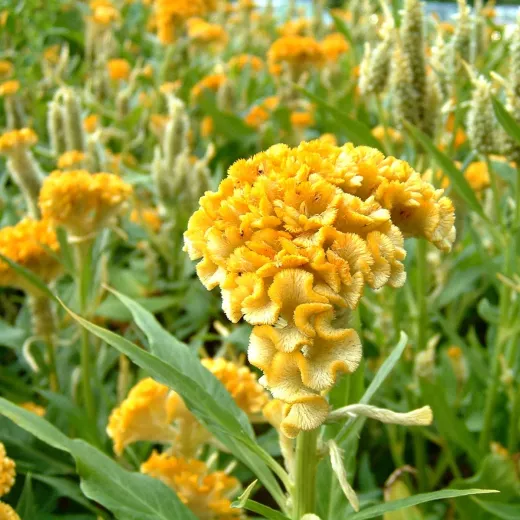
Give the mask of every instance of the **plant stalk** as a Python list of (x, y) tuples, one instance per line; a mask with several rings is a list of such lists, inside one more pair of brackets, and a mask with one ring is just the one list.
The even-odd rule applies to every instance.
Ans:
[(318, 458), (317, 453), (317, 441), (319, 433), (319, 428), (311, 431), (303, 431), (297, 436), (295, 483), (293, 494), (293, 520), (300, 520), (303, 515), (315, 512), (316, 496), (316, 474)]

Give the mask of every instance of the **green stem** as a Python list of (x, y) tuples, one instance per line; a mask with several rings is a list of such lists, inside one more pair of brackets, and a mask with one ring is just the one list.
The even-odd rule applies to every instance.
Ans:
[(428, 323), (428, 307), (427, 296), (428, 288), (427, 249), (427, 241), (420, 239), (415, 243), (417, 244), (416, 251), (417, 258), (416, 273), (416, 291), (418, 315), (417, 322), (417, 352), (425, 350), (427, 345)]
[[(76, 245), (76, 256), (78, 301), (80, 313), (83, 317), (87, 318), (89, 294), (89, 285), (91, 262), (91, 241), (81, 242)], [(91, 381), (91, 361), (90, 340), (88, 331), (83, 327), (81, 327), (81, 346), (80, 357), (82, 380), (82, 390), (84, 405), (89, 419), (95, 421), (96, 417), (93, 393)]]
[(503, 223), (500, 202), (500, 194), (497, 181), (497, 176), (493, 169), (492, 164), (488, 156), (483, 156), (486, 163), (490, 180), (491, 188), (493, 196), (493, 200), (495, 216), (497, 224), (501, 227)]
[(518, 433), (520, 417), (520, 386), (515, 385), (513, 389), (513, 395), (511, 401), (511, 415), (509, 424), (508, 441), (508, 449), (510, 453), (516, 453), (517, 446), (518, 442)]
[(316, 472), (318, 459), (317, 454), (317, 442), (319, 429), (308, 431), (301, 431), (297, 438), (295, 484), (293, 494), (293, 520), (300, 520), (303, 515), (315, 512), (316, 492)]
[(50, 387), (53, 392), (60, 393), (60, 387), (57, 372), (56, 355), (55, 346), (52, 335), (45, 336), (45, 341), (47, 353), (49, 369), (49, 379)]

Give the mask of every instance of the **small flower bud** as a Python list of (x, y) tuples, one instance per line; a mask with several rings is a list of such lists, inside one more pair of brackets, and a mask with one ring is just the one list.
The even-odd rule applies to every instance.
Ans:
[(63, 91), (63, 110), (66, 134), (65, 132), (65, 138), (68, 150), (74, 150), (83, 151), (85, 148), (85, 138), (81, 114), (81, 107), (78, 95), (71, 89), (67, 89)]
[(481, 154), (488, 155), (494, 153), (497, 147), (495, 139), (496, 131), (496, 120), (492, 103), (492, 93), (491, 84), (482, 76), (474, 80), (474, 87), (470, 107), (467, 118), (468, 136), (474, 150)]
[(66, 151), (65, 132), (65, 125), (62, 107), (56, 98), (50, 102), (49, 102), (47, 114), (47, 126), (50, 139), (51, 147), (53, 154), (56, 158), (62, 155)]

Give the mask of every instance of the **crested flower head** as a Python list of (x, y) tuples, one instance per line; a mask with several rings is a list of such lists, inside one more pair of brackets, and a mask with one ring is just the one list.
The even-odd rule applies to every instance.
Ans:
[(137, 224), (140, 224), (154, 232), (158, 232), (162, 225), (162, 221), (156, 208), (151, 208), (136, 208), (132, 210), (130, 217), (130, 221)]
[(268, 62), (271, 73), (278, 74), (282, 65), (286, 64), (292, 69), (298, 72), (302, 72), (310, 67), (315, 67), (323, 64), (325, 57), (321, 45), (313, 37), (295, 36), (285, 36), (276, 40), (271, 46), (268, 52)]
[(14, 484), (15, 480), (16, 473), (15, 466), (15, 462), (7, 456), (6, 451), (4, 445), (0, 441), (0, 496), (6, 495), (11, 489)]
[(132, 388), (127, 397), (120, 405), (112, 411), (107, 428), (107, 433), (114, 443), (114, 452), (120, 456), (126, 446), (137, 441), (171, 442), (174, 437), (174, 432), (170, 424), (172, 420), (172, 415), (167, 405), (168, 401), (169, 390), (167, 386), (157, 383), (151, 377), (141, 381)]
[(490, 185), (490, 179), (488, 167), (486, 162), (482, 161), (477, 161), (469, 164), (464, 172), (464, 176), (474, 191), (479, 192), (489, 187)]
[(58, 171), (51, 173), (44, 181), (40, 193), (39, 204), (43, 217), (51, 220), (54, 224), (63, 226), (77, 237), (82, 237), (90, 235), (111, 224), (115, 217), (121, 212), (132, 193), (132, 187), (116, 175), (107, 173), (90, 174), (87, 170)]
[(217, 73), (206, 76), (202, 79), (192, 88), (191, 93), (192, 97), (196, 99), (205, 91), (209, 91), (217, 93), (222, 85), (226, 82), (226, 77), (224, 74)]
[[(8, 258), (42, 278), (45, 282), (49, 282), (56, 277), (60, 270), (60, 263), (53, 254), (59, 252), (59, 243), (54, 229), (47, 220), (38, 221), (27, 218), (14, 225), (0, 229), (0, 253)], [(18, 287), (27, 290), (34, 290), (33, 286), (27, 283), (26, 279), (5, 262), (0, 260), (0, 285)]]
[(19, 81), (15, 80), (10, 80), (0, 84), (0, 97), (7, 96), (11, 96), (15, 94), (19, 91), (20, 87), (20, 85)]
[(87, 133), (92, 133), (97, 129), (99, 122), (99, 116), (95, 114), (92, 114), (88, 116), (83, 120), (83, 127)]
[(347, 53), (349, 49), (349, 45), (347, 41), (344, 36), (340, 33), (333, 33), (328, 35), (322, 40), (321, 44), (322, 50), (325, 56), (328, 61), (333, 62), (337, 61), (343, 54)]
[(296, 149), (280, 144), (232, 166), (216, 192), (207, 192), (200, 200), (200, 207), (191, 218), (185, 236), (185, 247), (192, 259), (202, 259), (196, 269), (202, 282), (209, 290), (220, 285), (224, 311), (233, 323), (243, 318), (254, 326), (248, 352), (250, 362), (264, 372), (263, 384), (270, 389), (274, 397), (288, 403), (281, 429), (292, 438), (302, 429), (314, 429), (324, 421), (328, 411), (328, 405), (322, 393), (331, 389), (339, 373), (355, 371), (361, 359), (360, 341), (354, 330), (345, 328), (349, 310), (356, 308), (365, 285), (378, 290), (385, 285), (400, 287), (405, 282), (403, 241), (405, 236), (423, 237), (443, 250), (449, 250), (455, 238), (454, 211), (451, 201), (427, 182), (405, 162), (382, 154), (374, 149), (346, 144), (340, 147), (319, 140), (301, 143)]
[(130, 63), (125, 59), (112, 59), (107, 62), (107, 67), (110, 79), (115, 81), (120, 80), (126, 80), (129, 78), (131, 69)]
[(235, 69), (240, 71), (247, 67), (250, 67), (252, 71), (259, 72), (264, 68), (264, 63), (262, 59), (256, 56), (248, 54), (241, 54), (233, 57), (229, 60), (228, 65), (230, 69)]
[(20, 520), (20, 517), (12, 507), (6, 503), (0, 502), (0, 520)]
[(100, 26), (107, 26), (112, 24), (120, 19), (120, 13), (113, 5), (109, 0), (92, 0), (89, 5), (91, 10), (92, 14), (90, 18), (94, 23)]
[(200, 45), (225, 45), (228, 40), (228, 36), (224, 28), (220, 25), (208, 22), (200, 18), (192, 18), (187, 21), (189, 39), (193, 42)]
[(228, 520), (241, 518), (240, 510), (231, 507), (231, 499), (236, 495), (240, 488), (240, 484), (238, 480), (222, 471), (211, 472), (204, 462), (197, 460), (174, 457), (166, 453), (160, 454), (153, 452), (149, 459), (141, 465), (141, 472), (158, 479), (175, 490), (181, 501), (194, 513), (197, 518), (205, 520)]
[(63, 169), (67, 169), (81, 167), (83, 163), (87, 157), (85, 153), (77, 150), (71, 150), (62, 154), (58, 159), (58, 168)]
[(206, 358), (201, 361), (203, 365), (219, 379), (233, 398), (239, 407), (250, 416), (260, 413), (268, 400), (268, 396), (264, 389), (257, 381), (256, 375), (246, 366), (240, 366), (230, 361), (227, 361), (222, 358)]
[(23, 129), (9, 131), (4, 133), (0, 137), (0, 153), (9, 154), (21, 149), (26, 149), (35, 144), (38, 140), (36, 133), (32, 129), (26, 128), (21, 128)]

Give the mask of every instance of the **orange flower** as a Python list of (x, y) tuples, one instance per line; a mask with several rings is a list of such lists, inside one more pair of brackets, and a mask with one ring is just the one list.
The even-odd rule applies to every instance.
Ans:
[(268, 52), (268, 60), (270, 72), (276, 75), (280, 73), (282, 64), (286, 64), (292, 69), (300, 73), (313, 67), (318, 67), (322, 65), (325, 59), (322, 47), (314, 38), (299, 36), (286, 36), (276, 40), (271, 46)]
[(217, 73), (216, 74), (212, 74), (205, 77), (196, 84), (192, 89), (191, 94), (194, 99), (198, 98), (204, 91), (208, 91), (217, 92), (224, 83), (226, 79), (225, 75)]
[(251, 68), (252, 71), (258, 72), (262, 70), (264, 66), (264, 63), (262, 59), (256, 56), (247, 54), (242, 54), (232, 57), (228, 63), (228, 65), (231, 69), (235, 69), (239, 71), (243, 70), (247, 66)]
[(264, 372), (262, 382), (275, 397), (286, 404), (281, 429), (286, 436), (293, 437), (301, 430), (311, 430), (322, 424), (328, 413), (328, 404), (323, 394), (334, 386), (339, 373), (355, 371), (361, 358), (361, 345), (356, 332), (343, 326), (346, 309), (356, 309), (365, 285), (377, 289), (387, 285), (398, 288), (405, 282), (403, 236), (424, 237), (441, 249), (449, 250), (455, 237), (453, 204), (406, 163), (367, 147), (337, 146), (318, 140), (292, 148), (279, 144), (246, 160), (236, 161), (215, 193), (207, 192), (200, 200), (200, 209), (191, 217), (185, 236), (185, 247), (192, 259), (203, 259), (196, 267), (199, 277), (208, 290), (220, 285), (225, 313), (233, 323), (243, 318), (254, 327), (248, 351), (249, 361)]
[(340, 56), (348, 52), (349, 48), (349, 44), (345, 38), (341, 33), (332, 33), (325, 37), (321, 44), (322, 49), (325, 56), (328, 61), (333, 62), (337, 62)]
[(16, 80), (10, 80), (0, 84), (0, 97), (5, 96), (11, 96), (15, 94), (19, 91), (20, 87), (20, 82)]
[(130, 65), (128, 61), (124, 59), (112, 59), (108, 61), (107, 66), (109, 74), (111, 80), (115, 81), (120, 80), (128, 80), (130, 73), (131, 69)]
[(99, 116), (95, 115), (96, 114), (92, 114), (88, 116), (83, 120), (83, 126), (86, 132), (91, 133), (92, 133), (97, 129), (99, 122)]
[(14, 68), (12, 63), (10, 61), (4, 60), (0, 60), (0, 79), (4, 79), (8, 77), (12, 74)]
[(202, 119), (201, 124), (201, 133), (202, 137), (208, 137), (213, 133), (214, 129), (214, 122), (212, 117), (210, 116), (206, 116)]
[(82, 166), (82, 164), (86, 159), (86, 153), (76, 150), (71, 150), (61, 155), (58, 159), (58, 168), (63, 169), (67, 169), (76, 167), (77, 168)]
[(246, 124), (254, 128), (258, 128), (269, 119), (269, 114), (267, 110), (261, 106), (256, 105), (252, 107), (246, 116), (245, 119)]
[(296, 111), (291, 113), (290, 118), (291, 125), (296, 128), (303, 129), (308, 127), (314, 124), (314, 116), (309, 112)]
[(225, 45), (228, 40), (227, 34), (223, 27), (217, 24), (209, 23), (200, 18), (192, 18), (187, 21), (188, 31), (188, 36), (190, 40), (197, 44), (204, 45)]
[(162, 221), (156, 209), (152, 208), (138, 209), (136, 208), (132, 210), (130, 217), (130, 221), (134, 223), (143, 225), (151, 230), (156, 233), (159, 231), (162, 225)]

